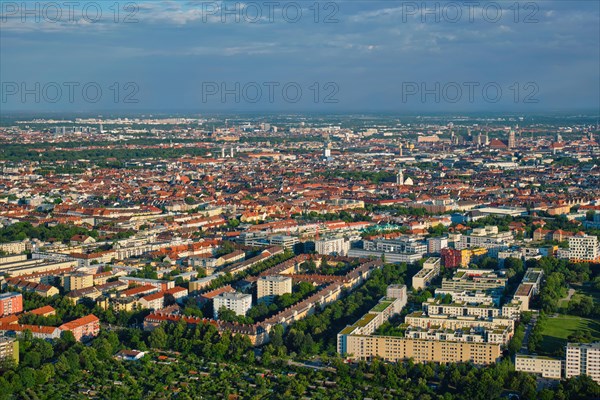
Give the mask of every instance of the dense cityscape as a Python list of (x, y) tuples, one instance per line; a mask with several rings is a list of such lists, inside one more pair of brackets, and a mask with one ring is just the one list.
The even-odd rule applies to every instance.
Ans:
[(600, 1), (583, 0), (419, 0), (277, 0), (132, 0), (94, 1), (0, 0), (0, 400), (600, 400)]
[(600, 242), (600, 129), (596, 116), (495, 114), (395, 116), (386, 114), (160, 115), (46, 116), (16, 115), (4, 118), (0, 127), (0, 304), (0, 356), (2, 363), (0, 398), (119, 398), (492, 399), (590, 399), (600, 397)]

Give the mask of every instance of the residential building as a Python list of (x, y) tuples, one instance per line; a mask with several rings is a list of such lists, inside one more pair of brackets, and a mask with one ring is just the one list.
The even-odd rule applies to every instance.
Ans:
[(74, 274), (67, 275), (63, 277), (63, 285), (66, 292), (70, 292), (68, 291), (83, 289), (94, 286), (94, 274), (86, 274), (78, 273)]
[(19, 342), (15, 338), (7, 337), (0, 337), (0, 371), (4, 365), (18, 365), (19, 361)]
[(428, 253), (431, 254), (440, 254), (442, 250), (448, 248), (448, 244), (449, 242), (447, 237), (435, 237), (427, 239)]
[(79, 341), (86, 340), (94, 337), (98, 335), (100, 328), (100, 320), (94, 314), (90, 314), (86, 316), (63, 324), (58, 328), (62, 331), (68, 331), (72, 332), (76, 340)]
[(249, 309), (251, 308), (252, 304), (252, 295), (248, 294), (238, 293), (229, 293), (225, 292), (218, 295), (213, 298), (213, 310), (214, 318), (218, 320), (218, 310), (222, 307), (224, 307), (235, 312), (235, 314), (240, 316), (244, 316)]
[(518, 371), (531, 373), (540, 375), (544, 378), (553, 379), (561, 379), (562, 375), (562, 366), (563, 362), (562, 360), (549, 357), (533, 355), (516, 354), (515, 359), (515, 370)]
[(417, 290), (421, 290), (428, 286), (434, 278), (438, 276), (440, 272), (440, 258), (436, 257), (432, 257), (427, 259), (423, 265), (423, 267), (418, 273), (413, 276), (412, 280), (412, 284), (413, 288)]
[(488, 250), (491, 257), (497, 257), (499, 251), (506, 250), (513, 241), (513, 236), (511, 232), (499, 232), (497, 226), (487, 226), (484, 228), (476, 228), (472, 230), (470, 234), (461, 236), (460, 240), (454, 246), (459, 250), (473, 248), (484, 248)]
[(600, 245), (597, 237), (593, 235), (587, 235), (582, 232), (580, 232), (575, 235), (568, 238), (569, 245), (568, 249), (559, 249), (558, 253), (558, 257), (577, 262), (600, 262)]
[(9, 315), (19, 313), (23, 311), (23, 298), (21, 293), (8, 292), (0, 294), (0, 317)]
[(569, 378), (581, 375), (587, 375), (600, 385), (600, 341), (588, 344), (574, 343), (568, 343), (566, 347), (565, 374), (565, 378)]
[(257, 281), (257, 301), (269, 304), (273, 301), (274, 297), (288, 293), (292, 293), (292, 278), (290, 277), (279, 275), (274, 276), (261, 276)]
[(461, 266), (462, 257), (460, 252), (462, 251), (450, 248), (446, 248), (440, 250), (441, 261), (443, 266), (446, 268), (457, 268)]
[(27, 241), (16, 241), (12, 242), (6, 243), (1, 243), (0, 246), (0, 251), (2, 251), (8, 254), (19, 254), (24, 252), (28, 249), (29, 245)]
[(350, 241), (342, 237), (337, 238), (331, 238), (323, 239), (315, 241), (315, 250), (318, 254), (327, 255), (337, 255), (346, 256), (350, 248)]

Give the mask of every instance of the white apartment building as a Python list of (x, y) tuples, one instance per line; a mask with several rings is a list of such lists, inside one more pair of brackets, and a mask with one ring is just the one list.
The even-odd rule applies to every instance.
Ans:
[(562, 258), (579, 261), (587, 261), (591, 262), (600, 260), (600, 245), (596, 236), (586, 235), (581, 232), (568, 238), (569, 247), (568, 250), (564, 249), (560, 249), (558, 254), (560, 259)]
[(315, 250), (318, 254), (327, 255), (337, 255), (346, 256), (350, 248), (350, 242), (343, 238), (329, 238), (315, 241)]
[(412, 279), (412, 285), (414, 289), (419, 290), (423, 289), (429, 285), (433, 279), (439, 275), (440, 271), (441, 263), (441, 259), (438, 257), (431, 257), (425, 261), (422, 268)]
[(540, 375), (544, 378), (555, 379), (561, 379), (562, 373), (562, 360), (548, 357), (540, 356), (517, 354), (515, 358), (515, 370), (518, 371), (531, 373)]
[(228, 292), (217, 295), (213, 300), (213, 310), (214, 318), (218, 320), (218, 310), (222, 307), (224, 307), (235, 312), (235, 314), (240, 316), (244, 316), (249, 309), (251, 308), (252, 304), (252, 297), (250, 294), (236, 293), (226, 293)]
[(262, 276), (257, 281), (257, 301), (271, 304), (275, 296), (282, 295), (288, 293), (292, 293), (292, 277), (277, 275), (275, 276)]
[(448, 246), (448, 238), (446, 237), (433, 237), (435, 238), (431, 238), (427, 239), (428, 253), (431, 254), (436, 254), (440, 253), (441, 249), (447, 248)]
[(581, 375), (588, 375), (596, 382), (600, 384), (600, 342), (596, 342), (590, 344), (568, 343), (566, 349), (565, 374), (565, 378), (569, 378)]

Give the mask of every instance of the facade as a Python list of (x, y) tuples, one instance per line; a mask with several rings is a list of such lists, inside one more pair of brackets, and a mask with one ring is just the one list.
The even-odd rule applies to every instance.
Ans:
[(292, 278), (279, 275), (274, 276), (262, 276), (257, 281), (257, 301), (269, 304), (272, 302), (275, 296), (282, 295), (288, 293), (292, 293)]
[(412, 285), (414, 289), (419, 290), (423, 289), (429, 285), (433, 279), (439, 275), (440, 271), (440, 258), (432, 257), (427, 259), (423, 265), (423, 267), (418, 273), (413, 276), (412, 281)]
[(214, 318), (218, 320), (218, 311), (222, 306), (235, 312), (235, 314), (240, 316), (244, 316), (249, 309), (251, 308), (252, 304), (252, 297), (250, 294), (236, 293), (228, 293), (226, 292), (214, 297), (213, 302), (213, 308)]
[(26, 241), (13, 241), (15, 242), (4, 243), (0, 244), (0, 251), (2, 251), (8, 254), (19, 254), (24, 252), (28, 249), (28, 245)]
[(346, 256), (350, 248), (350, 242), (343, 238), (330, 238), (328, 239), (323, 239), (315, 241), (315, 249), (318, 254), (327, 255), (337, 255)]
[(454, 276), (450, 279), (445, 279), (442, 283), (442, 290), (463, 291), (475, 291), (479, 290), (483, 291), (488, 290), (503, 290), (508, 278), (500, 277), (492, 270), (458, 269)]
[(448, 246), (448, 238), (446, 237), (433, 237), (435, 238), (431, 238), (427, 239), (428, 253), (431, 254), (440, 254), (442, 250), (442, 249), (446, 249)]
[(445, 268), (457, 268), (461, 266), (462, 256), (460, 250), (450, 248), (440, 249), (440, 253), (442, 264)]
[(488, 250), (489, 254), (493, 257), (497, 257), (499, 251), (506, 250), (508, 246), (513, 240), (513, 236), (511, 232), (498, 232), (498, 228), (495, 226), (487, 226), (484, 228), (474, 228), (469, 235), (462, 235), (460, 239), (456, 244), (456, 249), (460, 250), (472, 248), (484, 248)]
[(384, 257), (386, 262), (393, 263), (413, 263), (419, 261), (427, 252), (427, 245), (417, 238), (408, 236), (392, 240), (386, 240), (364, 241), (363, 245), (363, 249), (350, 249), (348, 253), (349, 257), (365, 257), (363, 258), (374, 257), (379, 258)]
[(62, 331), (68, 331), (72, 332), (76, 340), (79, 341), (86, 340), (97, 336), (100, 330), (100, 323), (99, 318), (92, 314), (86, 316), (64, 324), (58, 328)]
[(19, 342), (15, 338), (5, 337), (0, 337), (0, 370), (3, 365), (14, 363), (13, 365), (18, 365), (19, 361)]
[(587, 375), (600, 385), (600, 342), (595, 342), (590, 344), (568, 343), (566, 349), (565, 372), (565, 378), (569, 378), (581, 375)]
[(502, 354), (500, 344), (480, 342), (439, 340), (428, 340), (406, 337), (367, 335), (351, 335), (346, 338), (344, 352), (349, 358), (357, 360), (372, 360), (375, 356), (391, 362), (398, 362), (411, 358), (417, 363), (434, 362), (441, 363), (472, 362), (478, 365), (486, 365), (498, 361)]
[(94, 286), (94, 276), (91, 274), (73, 274), (64, 276), (63, 280), (63, 284), (65, 291), (70, 292), (68, 291), (83, 289)]
[(13, 293), (9, 292), (0, 294), (0, 317), (9, 315), (19, 313), (23, 311), (23, 301), (22, 294), (18, 293)]
[(517, 354), (515, 358), (515, 370), (518, 371), (531, 373), (540, 375), (544, 378), (555, 379), (561, 379), (562, 373), (562, 360), (548, 357), (540, 356)]
[(580, 232), (580, 233), (568, 238), (569, 248), (567, 249), (560, 249), (558, 254), (560, 258), (568, 259), (572, 261), (585, 262), (596, 262), (600, 261), (600, 246), (597, 237), (592, 235), (586, 235)]

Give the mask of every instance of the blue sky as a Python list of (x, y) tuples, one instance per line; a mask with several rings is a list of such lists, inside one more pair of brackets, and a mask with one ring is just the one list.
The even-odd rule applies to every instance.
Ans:
[[(3, 111), (189, 111), (193, 112), (282, 111), (366, 112), (513, 111), (523, 112), (585, 110), (597, 112), (600, 107), (600, 1), (550, 1), (518, 2), (518, 13), (513, 1), (445, 2), (427, 2), (424, 10), (422, 1), (341, 1), (279, 1), (279, 7), (266, 1), (190, 2), (163, 1), (119, 3), (120, 13), (115, 19), (114, 2), (78, 2), (70, 18), (68, 6), (58, 0), (59, 10), (46, 2), (29, 2), (27, 15), (20, 2), (1, 2), (0, 27), (0, 79), (2, 86), (0, 105)], [(80, 85), (73, 87), (73, 102), (69, 98), (69, 81)], [(39, 93), (39, 100), (32, 94), (22, 94), (25, 88)], [(122, 21), (133, 12), (133, 22)], [(223, 2), (231, 12), (223, 15)], [(230, 93), (222, 97), (222, 89), (228, 89)], [(82, 88), (87, 84), (87, 101)]]

